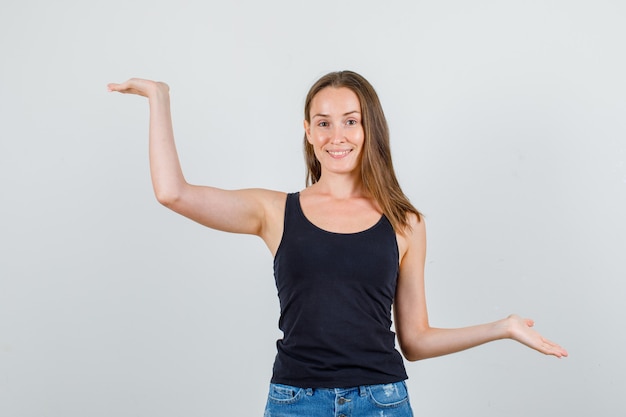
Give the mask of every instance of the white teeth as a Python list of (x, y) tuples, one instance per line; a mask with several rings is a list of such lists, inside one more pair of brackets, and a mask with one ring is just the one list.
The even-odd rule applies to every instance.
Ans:
[(328, 151), (328, 153), (334, 156), (342, 156), (347, 154), (351, 151), (349, 150), (346, 150), (342, 151)]

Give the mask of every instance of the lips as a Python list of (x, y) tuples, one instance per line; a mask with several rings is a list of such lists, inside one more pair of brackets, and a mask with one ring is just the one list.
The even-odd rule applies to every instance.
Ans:
[(344, 157), (349, 154), (352, 150), (351, 149), (348, 149), (344, 150), (332, 150), (334, 151), (328, 150), (326, 151), (331, 157), (336, 158), (340, 158)]

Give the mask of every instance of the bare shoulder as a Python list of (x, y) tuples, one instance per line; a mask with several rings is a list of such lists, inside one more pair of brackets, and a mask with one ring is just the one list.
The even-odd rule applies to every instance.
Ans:
[(258, 200), (262, 203), (264, 215), (264, 221), (259, 235), (265, 242), (272, 255), (275, 255), (283, 235), (285, 209), (286, 205), (287, 193), (283, 192), (263, 189), (254, 189), (249, 191), (255, 194)]
[(287, 192), (263, 189), (252, 189), (250, 191), (256, 194), (258, 199), (263, 204), (266, 215), (271, 217), (274, 216), (284, 217), (284, 213), (286, 202)]
[(400, 258), (400, 262), (402, 262), (408, 253), (420, 255), (421, 258), (426, 248), (426, 228), (423, 216), (418, 216), (414, 213), (409, 213), (408, 218), (408, 225), (402, 233), (397, 233), (397, 238)]
[(276, 222), (282, 223), (286, 201), (287, 193), (273, 190), (257, 188), (252, 188), (235, 191), (243, 197), (241, 201), (247, 201), (254, 202), (253, 205), (257, 206), (255, 210), (258, 210), (265, 222), (264, 228), (270, 226), (270, 227)]

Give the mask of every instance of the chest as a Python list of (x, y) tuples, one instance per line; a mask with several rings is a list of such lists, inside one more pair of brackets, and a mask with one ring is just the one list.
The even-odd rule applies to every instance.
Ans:
[(372, 228), (381, 218), (382, 214), (370, 203), (366, 201), (348, 202), (339, 202), (319, 201), (304, 198), (301, 202), (300, 209), (305, 218), (312, 224), (321, 229), (329, 232), (345, 234), (357, 233)]
[[(286, 210), (285, 228), (281, 246), (275, 258), (275, 274), (280, 288), (281, 284), (309, 286), (324, 283), (331, 285), (387, 288), (387, 291), (393, 291), (398, 272), (398, 248), (395, 234), (387, 218), (377, 213), (368, 219), (369, 223), (351, 223), (348, 216), (337, 216), (352, 225), (358, 224), (358, 231), (340, 233), (327, 230), (306, 217), (300, 206), (295, 200)], [(331, 223), (324, 223), (325, 227)]]

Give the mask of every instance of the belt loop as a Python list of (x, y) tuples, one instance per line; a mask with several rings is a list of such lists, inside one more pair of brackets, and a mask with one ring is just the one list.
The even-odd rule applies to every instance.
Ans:
[(362, 398), (363, 397), (367, 395), (366, 386), (362, 385), (363, 386), (359, 386), (359, 394)]
[(314, 394), (314, 389), (312, 388), (306, 388), (306, 395), (311, 396)]

